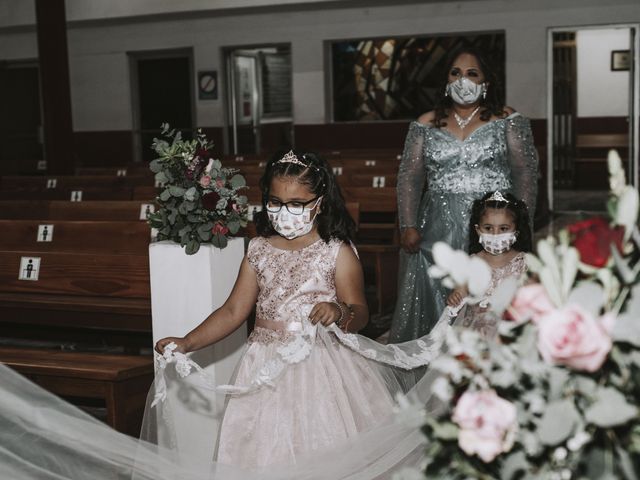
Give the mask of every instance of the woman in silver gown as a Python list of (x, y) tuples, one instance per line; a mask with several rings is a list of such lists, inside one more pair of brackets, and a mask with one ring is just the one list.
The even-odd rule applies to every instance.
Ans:
[(453, 55), (446, 71), (446, 78), (435, 108), (410, 124), (399, 169), (397, 187), (399, 223), (401, 230), (398, 296), (389, 338), (389, 343), (399, 343), (420, 337), (428, 333), (439, 319), (445, 307), (447, 289), (428, 275), (428, 268), (433, 264), (432, 247), (437, 241), (444, 241), (455, 249), (467, 249), (470, 210), (472, 202), (490, 191), (508, 191), (526, 202), (532, 219), (536, 203), (538, 163), (529, 121), (499, 101), (496, 76), (480, 53), (466, 48)]

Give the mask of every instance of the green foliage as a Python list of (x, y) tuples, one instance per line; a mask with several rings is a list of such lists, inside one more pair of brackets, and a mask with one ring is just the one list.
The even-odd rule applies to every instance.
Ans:
[(193, 140), (184, 140), (180, 132), (170, 128), (168, 124), (162, 124), (162, 138), (154, 140), (152, 147), (159, 157), (150, 162), (150, 170), (155, 173), (155, 180), (164, 186), (156, 200), (159, 208), (147, 218), (150, 226), (158, 230), (157, 240), (171, 240), (185, 247), (185, 253), (191, 255), (196, 253), (202, 244), (210, 244), (223, 249), (228, 243), (228, 236), (237, 234), (248, 223), (248, 205), (247, 196), (239, 194), (246, 186), (245, 178), (234, 169), (225, 168), (219, 160), (210, 157), (212, 144), (200, 130)]

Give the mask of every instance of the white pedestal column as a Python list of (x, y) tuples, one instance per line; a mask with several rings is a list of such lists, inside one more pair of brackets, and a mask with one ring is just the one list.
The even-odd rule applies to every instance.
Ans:
[[(153, 342), (168, 336), (184, 336), (226, 301), (236, 280), (244, 253), (244, 238), (232, 238), (223, 250), (204, 244), (195, 255), (186, 255), (183, 248), (172, 242), (164, 241), (151, 244), (149, 249), (152, 304)], [(169, 382), (167, 395), (172, 407), (173, 423), (176, 429), (175, 434), (180, 452), (193, 455), (194, 459), (206, 462), (212, 460), (217, 440), (216, 435), (221, 417), (224, 398), (211, 393), (205, 398), (189, 387), (189, 377), (184, 381)], [(219, 384), (228, 384), (240, 357), (247, 339), (247, 327), (245, 323), (229, 336), (216, 344), (191, 354), (191, 358), (205, 369), (206, 373)]]

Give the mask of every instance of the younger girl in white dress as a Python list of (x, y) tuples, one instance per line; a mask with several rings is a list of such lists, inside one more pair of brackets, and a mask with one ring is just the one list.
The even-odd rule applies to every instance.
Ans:
[[(520, 278), (526, 269), (525, 253), (532, 250), (532, 238), (527, 207), (525, 203), (516, 199), (513, 195), (496, 191), (485, 195), (480, 199), (473, 202), (470, 220), (469, 253), (478, 256), (490, 266), (492, 271), (491, 282), (484, 298), (490, 297), (501, 282), (510, 277)], [(475, 304), (465, 304), (465, 298), (468, 293), (465, 288), (457, 288), (447, 298), (448, 311), (455, 313), (459, 311), (454, 325), (476, 330), (488, 337), (492, 337), (497, 333), (498, 319), (489, 311), (487, 301), (482, 301)]]

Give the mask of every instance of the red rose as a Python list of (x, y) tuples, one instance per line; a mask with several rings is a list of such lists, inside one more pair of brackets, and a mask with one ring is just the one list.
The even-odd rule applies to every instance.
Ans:
[(208, 150), (207, 149), (199, 148), (196, 152), (196, 156), (204, 160), (204, 159), (209, 157), (210, 155)]
[(573, 239), (572, 245), (580, 252), (580, 260), (584, 263), (598, 268), (606, 265), (609, 259), (611, 250), (611, 245), (614, 244), (620, 253), (622, 250), (622, 243), (624, 235), (624, 227), (620, 226), (612, 228), (604, 218), (598, 217), (586, 220), (571, 225), (567, 228)]
[(202, 203), (203, 207), (207, 210), (212, 211), (216, 210), (216, 204), (220, 199), (220, 195), (216, 192), (209, 192), (202, 197)]
[(212, 229), (212, 234), (214, 235), (218, 234), (225, 235), (229, 232), (229, 229), (225, 226), (219, 223), (216, 223)]

